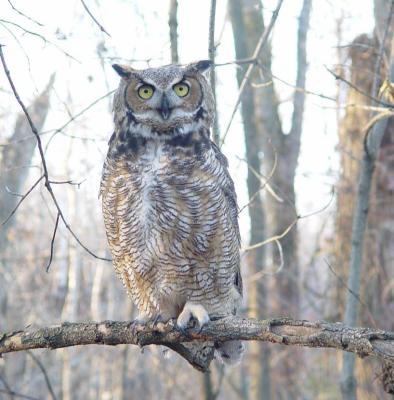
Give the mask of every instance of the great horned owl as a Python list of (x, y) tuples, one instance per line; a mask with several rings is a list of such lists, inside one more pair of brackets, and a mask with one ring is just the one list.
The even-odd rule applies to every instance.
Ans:
[[(239, 242), (236, 195), (225, 156), (210, 139), (210, 129), (214, 116), (214, 101), (212, 91), (205, 75), (210, 65), (210, 61), (202, 61), (184, 66), (175, 65), (138, 70), (125, 65), (112, 65), (122, 79), (114, 98), (114, 116), (115, 130), (110, 140), (101, 183), (102, 206), (106, 231), (115, 269), (140, 312), (138, 320), (145, 321), (152, 319), (166, 321), (174, 317), (180, 329), (185, 329), (193, 317), (201, 327), (213, 317), (235, 314), (242, 297), (242, 283), (240, 271)], [(214, 344), (223, 361), (230, 363), (239, 361), (244, 347), (239, 341)], [(191, 343), (197, 349), (203, 344)]]

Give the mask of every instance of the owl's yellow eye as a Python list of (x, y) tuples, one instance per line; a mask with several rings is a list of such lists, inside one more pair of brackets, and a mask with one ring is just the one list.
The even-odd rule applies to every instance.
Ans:
[(180, 97), (185, 97), (189, 92), (189, 87), (186, 83), (182, 82), (181, 83), (175, 84), (173, 87), (174, 92)]
[(154, 90), (154, 89), (152, 86), (148, 85), (142, 85), (138, 90), (138, 94), (141, 98), (145, 100), (149, 99), (153, 96)]

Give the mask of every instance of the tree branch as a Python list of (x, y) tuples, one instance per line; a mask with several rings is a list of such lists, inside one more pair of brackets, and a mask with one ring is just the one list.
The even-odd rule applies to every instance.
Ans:
[(198, 359), (182, 342), (199, 341), (256, 340), (285, 345), (292, 345), (316, 348), (332, 348), (353, 353), (361, 357), (375, 356), (383, 360), (394, 361), (394, 333), (372, 328), (354, 328), (338, 323), (331, 323), (320, 321), (293, 320), (288, 318), (276, 318), (258, 321), (253, 319), (245, 319), (238, 317), (226, 317), (209, 323), (199, 331), (195, 329), (189, 329), (187, 333), (183, 333), (177, 329), (173, 320), (165, 324), (141, 324), (130, 322), (105, 321), (101, 322), (64, 323), (60, 325), (36, 329), (28, 329), (6, 333), (0, 333), (0, 355), (12, 352), (41, 348), (47, 348), (54, 349), (80, 345), (96, 344), (109, 345), (129, 344), (143, 346), (154, 344), (167, 346), (177, 352), (196, 368), (202, 371), (208, 370), (211, 358), (206, 360)]
[(84, 8), (88, 14), (94, 22), (100, 29), (101, 31), (110, 37), (112, 37), (111, 36), (98, 21), (91, 12), (85, 3), (84, 0), (81, 0), (81, 2)]

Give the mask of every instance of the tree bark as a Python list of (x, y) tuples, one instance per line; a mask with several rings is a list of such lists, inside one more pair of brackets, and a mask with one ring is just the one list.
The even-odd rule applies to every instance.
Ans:
[(178, 24), (177, 20), (178, 0), (170, 0), (169, 13), (169, 21), (168, 21), (170, 32), (170, 36), (171, 58), (171, 62), (175, 64), (179, 63), (178, 44)]
[[(339, 182), (337, 186), (337, 209), (335, 225), (335, 238), (334, 249), (335, 269), (340, 276), (346, 280), (348, 276), (347, 267), (350, 258), (351, 244), (349, 240), (351, 234), (352, 218), (354, 211), (355, 185), (360, 169), (360, 161), (362, 157), (363, 135), (363, 130), (369, 118), (369, 111), (361, 108), (351, 107), (347, 109), (339, 128), (339, 145), (341, 170)], [(365, 93), (371, 93), (373, 82), (373, 71), (376, 58), (376, 41), (366, 35), (359, 35), (350, 45), (349, 55), (351, 59), (350, 82), (361, 91)], [(335, 295), (336, 303), (333, 307), (335, 313), (332, 318), (342, 319), (344, 315), (344, 309), (346, 290), (336, 281), (334, 286), (336, 291)], [(369, 105), (371, 100), (352, 87), (347, 87), (346, 104)]]
[[(368, 212), (370, 205), (370, 196), (372, 185), (373, 174), (375, 167), (375, 163), (381, 143), (387, 127), (387, 117), (376, 123), (372, 128), (370, 133), (366, 138), (363, 158), (361, 167), (356, 206), (354, 214), (351, 239), (351, 250), (349, 266), (349, 275), (347, 287), (349, 288), (347, 296), (344, 322), (353, 327), (357, 322), (358, 318), (359, 302), (358, 296), (360, 291), (362, 262), (364, 247), (364, 240), (367, 222)], [(355, 360), (354, 356), (344, 355), (341, 382), (341, 387), (342, 395), (344, 400), (352, 400), (357, 398), (356, 393), (356, 380), (354, 376), (354, 372)], [(394, 80), (394, 63), (392, 68)]]
[[(299, 17), (297, 40), (297, 66), (296, 85), (297, 89), (294, 93), (293, 102), (292, 124), (288, 135), (284, 132), (279, 114), (279, 105), (271, 70), (272, 56), (270, 46), (265, 46), (259, 60), (261, 67), (260, 87), (256, 89), (257, 117), (257, 125), (261, 133), (261, 140), (264, 157), (265, 176), (269, 176), (272, 168), (276, 163), (276, 167), (269, 182), (273, 189), (283, 200), (282, 202), (271, 196), (266, 196), (267, 232), (269, 237), (278, 235), (285, 231), (293, 222), (297, 216), (296, 208), (295, 181), (295, 175), (299, 157), (305, 99), (305, 89), (307, 65), (307, 55), (306, 48), (312, 4), (312, 0), (304, 0)], [(282, 255), (275, 250), (271, 256), (275, 266), (283, 265), (282, 269), (273, 278), (273, 290), (270, 296), (270, 304), (271, 312), (276, 315), (282, 315), (288, 313), (295, 316), (299, 315), (300, 292), (298, 252), (298, 237), (296, 227), (289, 231), (281, 241)], [(283, 361), (275, 369), (274, 377), (277, 389), (286, 388), (286, 392), (289, 398), (295, 398), (299, 396), (299, 381), (298, 377), (300, 360), (300, 354), (289, 358), (283, 353)]]
[[(8, 304), (7, 287), (8, 281), (12, 275), (7, 259), (7, 255), (11, 255), (10, 246), (12, 243), (12, 229), (15, 225), (15, 216), (11, 217), (6, 223), (4, 223), (16, 206), (20, 200), (19, 194), (23, 191), (24, 186), (28, 177), (29, 167), (35, 151), (36, 145), (36, 139), (32, 137), (30, 127), (23, 113), (17, 117), (13, 133), (8, 139), (9, 144), (3, 147), (0, 158), (0, 225), (0, 267), (0, 273), (2, 277), (0, 280), (0, 320), (3, 324), (7, 324), (7, 302)], [(54, 80), (54, 75), (52, 75), (46, 87), (43, 91), (33, 102), (29, 108), (32, 118), (38, 129), (41, 130), (45, 122), (50, 106), (50, 92), (52, 88)], [(0, 363), (0, 377), (2, 374), (3, 367)]]
[[(254, 340), (292, 346), (299, 346), (315, 348), (331, 348), (353, 353), (360, 357), (375, 356), (381, 360), (394, 361), (394, 332), (385, 331), (373, 328), (353, 328), (340, 323), (331, 323), (320, 321), (295, 320), (287, 318), (276, 318), (264, 320), (247, 319), (236, 317), (227, 317), (207, 323), (202, 329), (189, 328), (186, 333), (179, 331), (174, 320), (165, 323), (159, 323), (155, 325), (113, 321), (73, 323), (65, 322), (59, 325), (37, 329), (28, 328), (14, 332), (0, 333), (0, 355), (25, 350), (43, 348), (55, 349), (73, 346), (95, 344), (110, 345), (129, 344), (143, 346), (154, 344), (167, 346), (175, 350), (181, 342), (199, 341), (211, 341)], [(181, 355), (198, 370), (208, 370), (209, 364), (199, 365), (185, 353)]]
[[(261, 181), (255, 171), (260, 174), (261, 166), (259, 154), (262, 150), (260, 138), (261, 134), (256, 123), (256, 116), (258, 112), (256, 108), (253, 89), (248, 81), (245, 87), (241, 100), (241, 109), (244, 131), (248, 170), (247, 181), (248, 195), (251, 202), (249, 206), (250, 230), (250, 246), (263, 241), (266, 235), (265, 228), (265, 217), (260, 187)], [(232, 24), (236, 56), (237, 59), (246, 59), (252, 54), (257, 44), (260, 35), (264, 28), (261, 14), (255, 12), (256, 0), (249, 1), (229, 0), (229, 10)], [(269, 400), (271, 396), (270, 382), (269, 349), (263, 349), (259, 343), (253, 343), (249, 346), (250, 360), (249, 367), (250, 383), (250, 400), (265, 399)], [(268, 314), (266, 287), (265, 282), (261, 279), (249, 284), (248, 289), (248, 300), (249, 316), (253, 318), (262, 318)], [(265, 266), (265, 248), (261, 246), (248, 255), (248, 274), (252, 275), (263, 270)], [(237, 79), (240, 87), (244, 74), (242, 69), (237, 69)], [(252, 76), (253, 81), (258, 77), (257, 70)]]
[[(8, 140), (9, 144), (3, 148), (1, 155), (0, 170), (0, 223), (4, 222), (15, 207), (20, 198), (16, 195), (11, 193), (21, 193), (29, 171), (28, 167), (33, 156), (36, 146), (36, 139), (31, 134), (31, 130), (24, 114), (20, 114), (17, 119), (13, 133)], [(45, 122), (47, 114), (49, 110), (50, 92), (52, 88), (54, 80), (54, 75), (52, 75), (44, 91), (37, 97), (29, 108), (32, 119), (38, 130), (41, 130)], [(16, 221), (12, 218), (0, 228), (0, 252), (2, 254), (8, 243), (8, 233)]]

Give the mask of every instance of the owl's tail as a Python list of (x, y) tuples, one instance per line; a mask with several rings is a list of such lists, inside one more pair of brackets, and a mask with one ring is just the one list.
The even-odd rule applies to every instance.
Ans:
[(211, 342), (187, 343), (177, 344), (175, 350), (174, 345), (167, 346), (172, 348), (182, 355), (185, 351), (189, 354), (188, 359), (193, 361), (192, 363), (194, 367), (200, 370), (206, 370), (214, 357), (214, 356), (227, 365), (235, 366), (241, 361), (245, 348), (244, 344), (240, 341), (230, 341), (226, 342)]
[(245, 345), (240, 341), (229, 341), (227, 342), (216, 342), (215, 345), (216, 353), (221, 361), (226, 364), (233, 366), (238, 364), (242, 359), (243, 355), (245, 351)]

